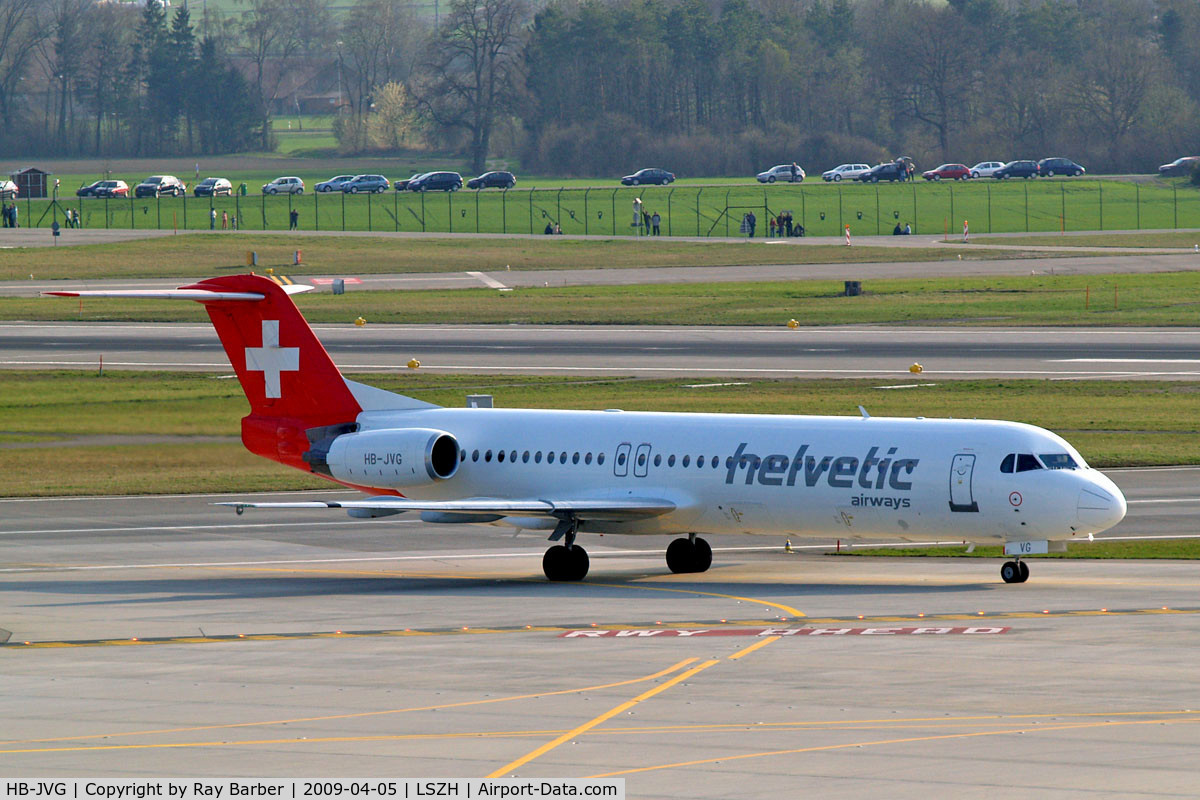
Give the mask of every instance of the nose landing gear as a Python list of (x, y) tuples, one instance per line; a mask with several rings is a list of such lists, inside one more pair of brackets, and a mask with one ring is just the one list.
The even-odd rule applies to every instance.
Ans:
[(547, 550), (543, 558), (543, 570), (548, 580), (558, 582), (575, 582), (583, 580), (589, 571), (590, 560), (586, 550), (574, 542), (578, 528), (578, 520), (572, 516), (561, 520), (549, 539), (553, 542), (563, 537), (565, 545), (554, 545)]
[(1028, 565), (1018, 559), (1003, 564), (1001, 568), (1001, 574), (1002, 580), (1006, 583), (1023, 583), (1028, 580), (1030, 573)]

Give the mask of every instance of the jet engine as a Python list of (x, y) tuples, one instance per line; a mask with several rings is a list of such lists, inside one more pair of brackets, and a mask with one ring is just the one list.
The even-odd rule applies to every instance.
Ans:
[(450, 479), (456, 474), (460, 461), (460, 449), (456, 439), (448, 432), (422, 428), (403, 428), (344, 433), (314, 442), (304, 457), (314, 471), (351, 484), (382, 488), (396, 488), (418, 486)]

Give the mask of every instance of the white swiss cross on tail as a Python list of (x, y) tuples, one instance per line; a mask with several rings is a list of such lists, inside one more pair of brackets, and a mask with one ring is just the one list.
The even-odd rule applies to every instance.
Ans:
[(262, 346), (258, 348), (247, 347), (245, 351), (246, 367), (247, 371), (260, 371), (264, 373), (265, 393), (266, 398), (281, 398), (281, 372), (299, 370), (299, 347), (279, 347), (279, 320), (262, 320)]

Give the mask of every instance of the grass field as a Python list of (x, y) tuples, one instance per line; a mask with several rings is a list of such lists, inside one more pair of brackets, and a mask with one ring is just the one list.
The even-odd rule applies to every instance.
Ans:
[[(779, 264), (893, 262), (955, 260), (961, 253), (972, 259), (1006, 259), (1031, 256), (1032, 252), (973, 250), (960, 245), (913, 248), (847, 247), (836, 245), (807, 245), (803, 247), (748, 246), (744, 243), (573, 239), (562, 237), (504, 239), (406, 238), (402, 240), (372, 236), (291, 237), (281, 234), (241, 234), (234, 236), (203, 234), (184, 234), (118, 243), (54, 248), (0, 248), (0, 280), (28, 280), (31, 273), (40, 280), (151, 277), (195, 278), (245, 268), (247, 251), (258, 252), (260, 270), (269, 267), (294, 277), (316, 274), (366, 274), (419, 272), (449, 272), (469, 270), (608, 268)], [(294, 250), (302, 249), (302, 265), (292, 266)]]
[[(467, 393), (492, 393), (498, 406), (756, 413), (857, 414), (856, 405), (863, 404), (876, 416), (946, 416), (1014, 419), (1048, 427), (1068, 437), (1094, 466), (1200, 463), (1196, 447), (1195, 386), (1154, 382), (971, 381), (926, 387), (900, 392), (876, 388), (878, 381), (752, 381), (746, 386), (686, 388), (682, 381), (452, 376), (406, 373), (350, 376), (358, 380), (448, 406), (461, 406)], [(0, 470), (6, 477), (3, 493), (12, 496), (289, 489), (329, 485), (247, 454), (235, 439), (247, 405), (236, 382), (209, 374), (121, 372), (98, 377), (93, 373), (0, 371), (0, 410), (7, 436), (0, 440)], [(230, 437), (228, 442), (152, 441), (153, 436)], [(83, 437), (101, 434), (127, 437), (127, 441), (96, 446)], [(1131, 419), (1139, 420), (1136, 431), (1128, 428)]]
[[(360, 315), (374, 323), (437, 323), (452, 319), (470, 319), (473, 323), (755, 325), (782, 325), (793, 318), (805, 325), (878, 323), (984, 325), (1123, 325), (1190, 326), (1200, 324), (1200, 272), (1126, 275), (945, 278), (867, 281), (861, 297), (842, 297), (842, 282), (822, 280), (775, 282), (529, 288), (500, 293), (490, 289), (349, 292), (341, 297), (324, 292), (296, 295), (296, 302), (310, 322), (348, 323)], [(64, 299), (0, 297), (0, 320), (195, 321), (206, 319), (201, 308), (166, 301), (86, 300), (82, 305)]]
[[(737, 236), (743, 215), (752, 210), (759, 219), (757, 236), (768, 235), (767, 217), (789, 210), (811, 235), (840, 236), (847, 224), (854, 235), (888, 234), (896, 224), (910, 223), (919, 235), (960, 234), (965, 219), (974, 233), (1200, 227), (1200, 189), (1159, 181), (1144, 183), (1116, 180), (1040, 179), (1036, 181), (993, 181), (872, 185), (807, 183), (801, 185), (683, 182), (667, 187), (621, 187), (592, 180), (593, 189), (560, 180), (563, 188), (529, 188), (525, 181), (512, 191), (408, 193), (389, 192), (379, 195), (316, 194), (315, 183), (331, 175), (316, 171), (304, 175), (309, 190), (304, 196), (253, 196), (272, 173), (229, 175), (235, 186), (246, 180), (252, 196), (216, 199), (210, 204), (219, 213), (237, 217), (242, 230), (287, 229), (290, 209), (298, 209), (301, 228), (325, 230), (541, 233), (547, 224), (560, 224), (565, 234), (637, 235), (631, 224), (634, 198), (642, 198), (645, 211), (662, 215), (662, 235)], [(59, 201), (79, 210), (85, 227), (205, 229), (209, 227), (210, 199), (180, 198), (110, 200), (74, 198), (75, 176), (64, 176), (63, 186), (72, 195)], [(22, 225), (49, 226), (55, 217), (48, 200), (21, 201)], [(424, 168), (395, 159), (389, 167), (364, 160), (362, 171), (381, 171), (393, 180)], [(131, 187), (141, 176), (129, 179)]]
[(1200, 230), (1145, 233), (1087, 233), (1068, 236), (1058, 235), (1051, 235), (980, 238), (973, 239), (970, 244), (994, 244), (1044, 246), (1064, 246), (1106, 248), (1110, 247), (1133, 248), (1194, 248), (1200, 245)]

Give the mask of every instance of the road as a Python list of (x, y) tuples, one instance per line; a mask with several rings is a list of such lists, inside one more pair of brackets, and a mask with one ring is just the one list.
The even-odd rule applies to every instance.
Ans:
[[(415, 357), (426, 371), (682, 377), (845, 377), (912, 378), (908, 368), (915, 362), (924, 367), (923, 379), (1020, 377), (1073, 379), (1118, 378), (1193, 380), (1200, 374), (1200, 328), (1016, 328), (851, 326), (823, 328), (678, 327), (405, 325), (317, 325), (317, 334), (340, 367), (349, 371), (397, 370)], [(229, 370), (229, 364), (215, 334), (209, 325), (144, 323), (0, 323), (0, 368), (72, 368), (96, 366), (102, 355), (106, 369)]]

